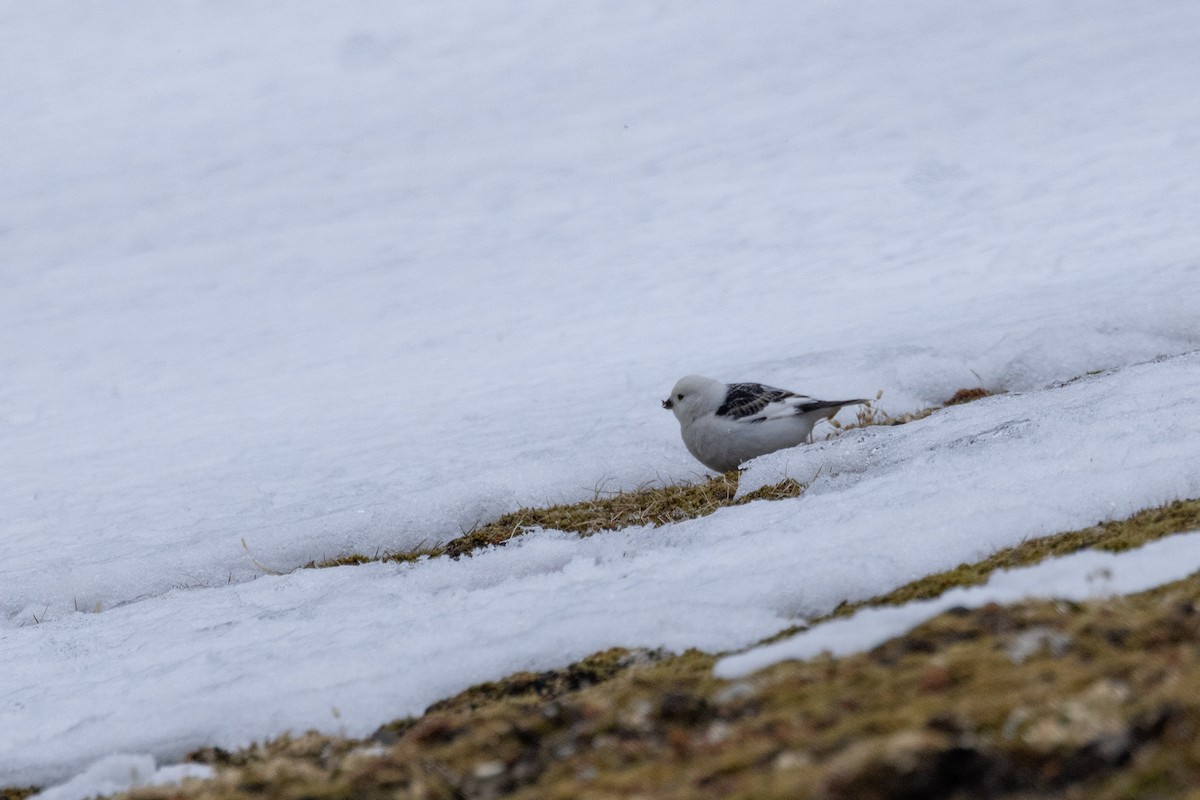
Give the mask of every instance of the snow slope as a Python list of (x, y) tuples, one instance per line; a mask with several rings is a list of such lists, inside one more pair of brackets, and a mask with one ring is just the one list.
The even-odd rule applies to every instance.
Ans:
[[(661, 529), (630, 529), (579, 539), (571, 534), (543, 531), (469, 558), (301, 571), (239, 585), (175, 591), (98, 614), (74, 613), (42, 624), (0, 631), (0, 671), (10, 686), (0, 714), (0, 785), (40, 780), (112, 752), (148, 752), (161, 761), (206, 744), (230, 747), (288, 730), (319, 728), (363, 736), (384, 721), (420, 712), (430, 703), (480, 681), (520, 670), (543, 670), (615, 645), (724, 650), (744, 647), (806, 617), (828, 612), (843, 600), (857, 601), (1041, 533), (1076, 528), (1180, 496), (1200, 497), (1200, 353), (1142, 365), (1043, 391), (999, 397), (946, 410), (919, 422), (839, 437), (819, 447), (830, 467), (800, 499), (753, 503)], [(1200, 569), (1200, 552), (1193, 547), (1185, 573)], [(1139, 412), (1153, 417), (1153, 425), (1126, 425)]]
[[(935, 540), (951, 554), (981, 554), (1019, 532), (988, 528), (979, 535), (834, 502), (870, 493), (851, 473), (799, 503), (734, 510), (669, 534), (632, 532), (581, 544), (552, 534), (469, 562), (262, 577), (240, 544), (279, 571), (322, 557), (434, 543), (511, 508), (701, 474), (657, 400), (685, 372), (768, 382), (819, 395), (875, 393), (896, 412), (942, 400), (964, 385), (1030, 392), (1084, 373), (1200, 349), (1200, 103), (1196, 102), (1198, 5), (1176, 0), (1135, 8), (1113, 0), (998, 0), (981, 9), (943, 0), (739, 4), (583, 0), (573, 3), (261, 3), (134, 0), (110, 7), (0, 2), (0, 492), (0, 782), (57, 778), (118, 746), (176, 755), (190, 743), (242, 741), (293, 726), (346, 724), (358, 730), (515, 665), (560, 663), (599, 643), (731, 646), (832, 599), (786, 578), (743, 588), (745, 617), (723, 629), (676, 622), (673, 570), (764, 526), (796, 531), (795, 509), (825, 507), (871, 564), (850, 592), (900, 582), (935, 564), (922, 557)], [(1097, 446), (1069, 451), (1101, 461), (1062, 465), (1080, 485), (1043, 499), (1024, 536), (1196, 491), (1187, 459), (1194, 360), (1146, 366), (1145, 396), (1098, 393), (1095, 427), (1066, 427), (1087, 443), (1132, 434), (1126, 461)], [(477, 638), (496, 607), (525, 620), (514, 580), (591, 558), (605, 591), (592, 606), (594, 638), (500, 628), (500, 638)], [(345, 618), (407, 629), (400, 641), (463, 666), (444, 678), (412, 672), (395, 695), (397, 657)], [(644, 568), (666, 577), (660, 608), (644, 597), (620, 616), (622, 548), (646, 549)], [(902, 460), (884, 466), (878, 480), (899, 492)], [(294, 662), (294, 651), (319, 640), (316, 666)], [(1138, 454), (1144, 445), (1176, 466), (1171, 472)], [(738, 580), (724, 571), (702, 573), (711, 586)], [(687, 557), (699, 529), (714, 543)], [(934, 425), (974, 425), (953, 411)], [(545, 599), (565, 591), (558, 579), (545, 579)], [(1044, 416), (1055, 403), (1024, 396)]]
[(0, 511), (4, 553), (0, 608), (8, 625), (184, 587), (254, 578), (241, 536), (264, 563), (283, 569), (325, 556), (438, 541), (513, 507), (699, 473), (655, 401), (685, 372), (767, 381), (819, 395), (885, 392), (887, 407), (904, 411), (977, 383), (1016, 390), (1200, 345), (1200, 104), (1195, 100), (1197, 6), (1185, 0), (1135, 10), (1120, 2), (998, 2), (981, 11), (949, 2), (677, 5), (616, 2), (497, 4), (240, 4), (141, 1), (101, 10), (64, 2), (0, 4), (0, 267)]

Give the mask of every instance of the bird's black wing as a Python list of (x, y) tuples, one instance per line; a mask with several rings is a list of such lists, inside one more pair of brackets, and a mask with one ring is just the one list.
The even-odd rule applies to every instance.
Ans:
[(793, 398), (801, 397), (792, 392), (756, 383), (737, 383), (729, 385), (723, 403), (716, 411), (716, 416), (739, 419), (760, 413), (771, 403)]

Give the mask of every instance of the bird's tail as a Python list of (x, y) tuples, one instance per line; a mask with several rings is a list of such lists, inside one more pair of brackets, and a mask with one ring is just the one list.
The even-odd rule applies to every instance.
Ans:
[(797, 411), (802, 414), (806, 414), (814, 411), (829, 410), (828, 417), (831, 417), (839, 411), (843, 406), (865, 404), (872, 401), (865, 399), (853, 399), (851, 400), (827, 401), (813, 401), (797, 407)]

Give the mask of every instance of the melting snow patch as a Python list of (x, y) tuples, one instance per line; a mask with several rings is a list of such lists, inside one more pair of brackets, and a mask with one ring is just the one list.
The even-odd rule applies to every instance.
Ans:
[(31, 800), (81, 800), (120, 793), (141, 786), (176, 784), (190, 778), (202, 779), (212, 777), (215, 773), (211, 766), (199, 764), (180, 764), (158, 768), (153, 756), (142, 754), (116, 754), (98, 760), (84, 772), (63, 783), (49, 788), (34, 796)]
[(868, 650), (902, 634), (952, 607), (976, 608), (992, 602), (1009, 603), (1028, 598), (1053, 598), (1077, 601), (1103, 596), (1138, 592), (1181, 579), (1200, 569), (1200, 531), (1156, 541), (1136, 550), (1117, 554), (1088, 550), (1025, 568), (998, 572), (983, 586), (953, 589), (934, 599), (908, 603), (903, 606), (865, 609), (848, 618), (828, 622), (784, 640), (719, 660), (714, 671), (719, 678), (739, 678), (783, 660), (810, 658), (824, 652), (842, 656)]

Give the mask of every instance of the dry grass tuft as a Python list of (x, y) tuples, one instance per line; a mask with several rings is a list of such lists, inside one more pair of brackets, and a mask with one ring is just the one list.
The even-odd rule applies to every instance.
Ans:
[(826, 439), (832, 438), (842, 431), (873, 426), (895, 426), (925, 418), (946, 407), (967, 403), (995, 394), (981, 387), (959, 389), (942, 406), (934, 406), (898, 414), (885, 413), (877, 404), (882, 398), (884, 392), (880, 389), (876, 394), (874, 401), (858, 407), (855, 421), (851, 423), (842, 423), (836, 420), (829, 421), (836, 431), (827, 435)]
[(992, 393), (981, 387), (960, 389), (944, 404), (946, 407), (970, 402), (990, 396)]

